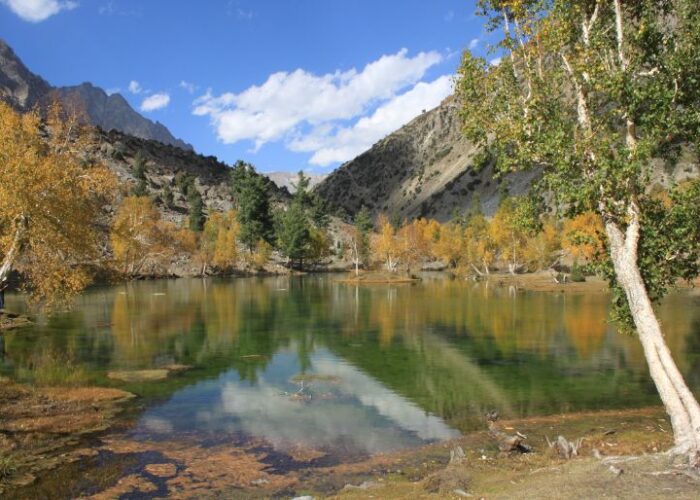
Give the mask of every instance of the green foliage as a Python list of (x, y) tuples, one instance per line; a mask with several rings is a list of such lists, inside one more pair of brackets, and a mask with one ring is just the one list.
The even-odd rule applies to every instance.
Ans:
[(180, 171), (176, 173), (174, 180), (176, 186), (182, 194), (186, 197), (189, 191), (194, 185), (194, 177), (190, 175), (183, 171)]
[[(697, 187), (673, 192), (667, 205), (651, 195), (648, 189), (652, 162), (660, 160), (673, 165), (684, 148), (698, 145), (700, 138), (700, 16), (696, 0), (675, 0), (623, 2), (618, 24), (613, 2), (582, 0), (521, 1), (479, 0), (480, 12), (488, 17), (488, 28), (503, 35), (495, 48), (504, 54), (498, 66), (465, 52), (459, 72), (458, 93), (461, 99), (464, 133), (492, 157), (497, 173), (536, 168), (543, 172), (538, 188), (572, 216), (591, 209), (601, 215), (606, 225), (624, 231), (633, 220), (641, 225), (638, 265), (650, 297), (658, 301), (677, 278), (690, 279), (698, 274), (698, 256), (693, 242), (697, 240)], [(597, 265), (611, 281), (618, 307), (613, 315), (631, 325), (626, 299), (617, 286), (611, 263), (607, 257)]]
[(295, 199), (288, 208), (288, 209), (280, 214), (279, 218), (277, 234), (278, 238), (278, 246), (283, 255), (287, 257), (292, 265), (297, 261), (302, 267), (304, 258), (307, 253), (310, 239), (310, 226), (304, 209), (300, 200)]
[(196, 186), (192, 185), (187, 192), (187, 199), (189, 210), (189, 229), (196, 232), (201, 232), (203, 228), (205, 220), (203, 199)]
[(263, 177), (256, 173), (253, 166), (239, 160), (234, 166), (231, 172), (232, 191), (237, 205), (237, 216), (241, 227), (239, 239), (251, 252), (261, 239), (269, 243), (274, 243), (274, 225), (270, 209), (270, 203), (268, 191)]
[(574, 262), (571, 269), (570, 278), (571, 282), (585, 282), (586, 280), (584, 271), (582, 267), (577, 263), (579, 262)]
[(132, 190), (132, 196), (148, 196), (146, 169), (146, 161), (142, 153), (139, 151), (135, 156), (132, 168), (132, 172), (137, 182), (136, 186)]
[(355, 227), (363, 234), (367, 234), (372, 231), (374, 227), (369, 210), (363, 205), (356, 215), (355, 214), (354, 223)]
[(308, 191), (309, 179), (300, 170), (295, 187), (294, 197), (288, 209), (278, 214), (276, 230), (279, 250), (287, 257), (292, 265), (296, 262), (302, 267), (305, 258), (316, 262), (329, 254), (328, 241), (325, 231), (329, 221), (325, 206), (317, 195)]

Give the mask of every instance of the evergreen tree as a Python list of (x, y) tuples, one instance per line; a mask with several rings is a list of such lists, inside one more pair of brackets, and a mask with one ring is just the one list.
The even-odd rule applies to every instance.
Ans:
[(148, 194), (147, 186), (146, 167), (146, 162), (143, 154), (139, 151), (135, 156), (132, 171), (137, 182), (136, 186), (132, 190), (132, 195), (140, 197)]
[(232, 192), (235, 198), (238, 210), (237, 214), (240, 225), (240, 241), (252, 252), (261, 239), (271, 244), (274, 236), (274, 228), (270, 208), (269, 194), (263, 177), (256, 173), (253, 166), (244, 162), (238, 161), (234, 166), (231, 173)]
[(290, 266), (298, 262), (299, 268), (303, 268), (303, 260), (308, 250), (310, 235), (310, 227), (306, 213), (299, 199), (294, 199), (289, 208), (280, 214), (278, 226), (278, 243), (279, 249), (288, 259)]
[(189, 209), (189, 227), (191, 231), (199, 232), (202, 230), (205, 221), (203, 201), (201, 195), (195, 186), (191, 185), (187, 193), (187, 198)]

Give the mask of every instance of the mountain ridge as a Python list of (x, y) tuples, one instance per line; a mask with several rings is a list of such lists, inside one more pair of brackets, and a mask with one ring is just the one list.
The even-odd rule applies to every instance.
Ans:
[(162, 124), (144, 117), (132, 108), (121, 94), (109, 94), (101, 88), (89, 82), (71, 86), (54, 87), (41, 77), (29, 70), (12, 48), (0, 37), (0, 98), (22, 112), (26, 112), (37, 106), (41, 108), (57, 100), (65, 107), (81, 114), (90, 124), (101, 128), (107, 132), (115, 130), (144, 139), (153, 140), (187, 150), (194, 150), (191, 145), (177, 138)]

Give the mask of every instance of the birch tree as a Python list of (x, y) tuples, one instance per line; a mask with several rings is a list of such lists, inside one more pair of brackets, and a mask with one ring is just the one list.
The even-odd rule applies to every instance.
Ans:
[(101, 257), (99, 224), (103, 213), (102, 208), (116, 187), (116, 178), (104, 167), (93, 163), (83, 155), (91, 140), (90, 132), (82, 127), (75, 116), (66, 116), (58, 106), (51, 107), (44, 119), (35, 112), (19, 115), (4, 103), (0, 104), (0, 281), (5, 281), (13, 270), (19, 271), (23, 279), (22, 285), (32, 298), (50, 305), (81, 291), (91, 280), (90, 268), (95, 268)]
[(557, 205), (566, 207), (572, 216), (590, 209), (602, 217), (606, 238), (607, 259), (602, 263), (611, 281), (618, 320), (636, 329), (655, 385), (671, 420), (675, 440), (674, 453), (687, 455), (695, 467), (700, 461), (700, 406), (685, 382), (665, 342), (653, 305), (677, 279), (697, 277), (700, 252), (700, 188), (696, 182), (672, 189), (668, 205), (649, 195), (649, 175), (653, 162), (674, 162), (684, 150), (696, 151), (700, 128), (700, 11), (695, 0), (480, 0), (481, 13), (488, 18), (488, 26), (503, 37), (495, 49), (503, 56), (496, 66), (465, 52), (460, 70), (459, 92), (462, 102), (465, 134), (488, 150), (501, 172), (534, 167), (544, 170), (539, 187), (549, 192)]

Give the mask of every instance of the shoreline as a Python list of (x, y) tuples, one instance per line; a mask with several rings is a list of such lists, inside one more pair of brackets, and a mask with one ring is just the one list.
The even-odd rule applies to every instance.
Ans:
[[(0, 412), (0, 456), (12, 456), (14, 470), (0, 480), (0, 493), (27, 497), (42, 491), (61, 491), (68, 496), (76, 494), (75, 485), (87, 477), (99, 479), (95, 498), (112, 498), (127, 494), (138, 495), (158, 491), (160, 496), (176, 494), (187, 497), (242, 495), (251, 498), (310, 495), (316, 498), (414, 498), (461, 498), (465, 494), (489, 498), (561, 498), (562, 490), (573, 496), (599, 497), (607, 492), (623, 492), (630, 498), (642, 491), (647, 498), (693, 498), (699, 484), (685, 476), (667, 475), (660, 481), (648, 473), (668, 469), (668, 459), (660, 453), (673, 446), (670, 425), (662, 407), (573, 412), (496, 421), (492, 428), (510, 436), (518, 432), (528, 437), (524, 441), (532, 450), (528, 453), (499, 451), (499, 439), (485, 427), (453, 439), (393, 452), (382, 453), (335, 464), (323, 465), (323, 451), (302, 447), (291, 453), (289, 469), (274, 471), (269, 458), (280, 454), (260, 439), (246, 444), (202, 444), (194, 438), (140, 439), (129, 436), (122, 427), (130, 420), (123, 415), (134, 395), (117, 389), (95, 388), (31, 388), (1, 379), (0, 388), (21, 395), (25, 404)], [(577, 456), (566, 460), (546, 443), (560, 435), (572, 440), (583, 439)], [(626, 476), (611, 474), (606, 460), (621, 460)], [(38, 415), (36, 401), (43, 402), (43, 408), (60, 405), (52, 417)], [(123, 473), (122, 460), (134, 460), (141, 465)], [(458, 448), (464, 452), (463, 458), (451, 459)], [(593, 458), (596, 449), (602, 457)], [(96, 405), (100, 410), (86, 411)], [(22, 445), (8, 446), (21, 440)]]

